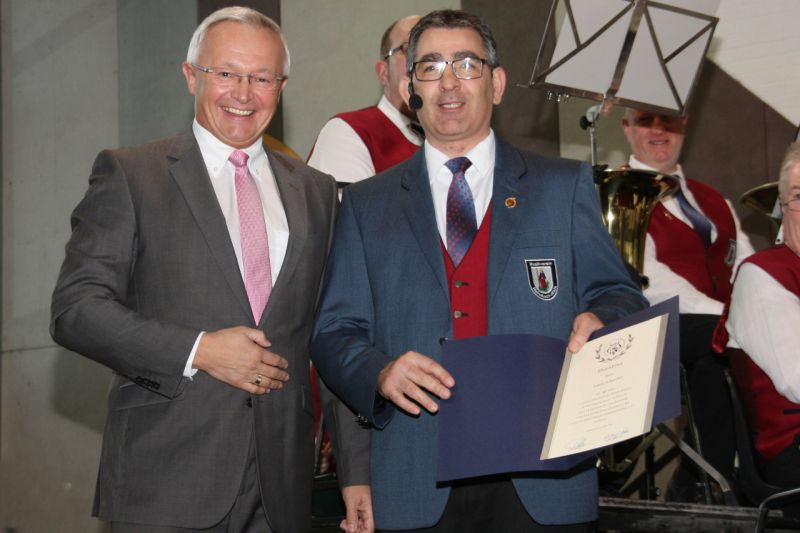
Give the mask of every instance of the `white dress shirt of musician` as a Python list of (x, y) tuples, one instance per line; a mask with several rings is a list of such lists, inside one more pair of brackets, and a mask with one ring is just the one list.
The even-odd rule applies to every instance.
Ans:
[[(623, 129), (633, 152), (629, 160), (629, 166), (634, 169), (654, 171), (674, 175), (679, 179), (681, 188), (689, 203), (702, 214), (703, 212), (686, 183), (686, 178), (678, 161), (688, 121), (686, 117), (670, 117), (639, 110), (628, 109), (623, 119)], [(710, 297), (699, 290), (687, 280), (656, 259), (656, 247), (654, 239), (648, 234), (646, 238), (644, 266), (644, 274), (649, 278), (649, 285), (643, 293), (652, 305), (678, 295), (680, 302), (680, 314), (705, 314), (722, 315), (725, 302)], [(735, 273), (742, 260), (755, 252), (748, 237), (740, 228), (740, 222), (730, 202), (726, 200), (736, 227), (736, 252), (731, 274)], [(691, 223), (683, 213), (676, 197), (672, 195), (661, 201), (663, 207), (674, 217), (692, 227)], [(717, 238), (717, 230), (711, 219), (711, 243)]]
[[(791, 402), (800, 403), (800, 361), (796, 329), (800, 323), (800, 295), (793, 293), (763, 269), (753, 263), (745, 263), (739, 269), (732, 293), (730, 310), (727, 323), (729, 338), (728, 347), (742, 349), (771, 379), (777, 391)], [(796, 254), (800, 255), (800, 142), (795, 142), (787, 153), (781, 172), (781, 200), (783, 216), (783, 243)]]
[[(381, 59), (376, 62), (375, 67), (376, 76), (383, 87), (383, 93), (377, 107), (402, 134), (411, 143), (420, 147), (425, 139), (412, 126), (413, 112), (408, 109), (399, 91), (399, 86), (405, 74), (405, 52), (408, 42), (408, 33), (420, 18), (416, 14), (394, 21), (383, 35), (381, 46)], [(334, 176), (338, 183), (353, 183), (376, 175), (376, 169), (369, 149), (362, 138), (345, 120), (337, 116), (332, 118), (324, 125), (319, 134), (308, 160), (309, 166)]]

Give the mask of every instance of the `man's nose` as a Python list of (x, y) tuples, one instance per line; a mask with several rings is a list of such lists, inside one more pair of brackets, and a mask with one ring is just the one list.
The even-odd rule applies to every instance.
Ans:
[(443, 89), (451, 89), (459, 85), (461, 80), (456, 77), (453, 68), (453, 64), (449, 64), (444, 66), (445, 67), (440, 80), (440, 84)]
[(252, 83), (250, 75), (238, 75), (236, 82), (231, 91), (232, 96), (238, 101), (243, 102), (248, 101), (252, 95)]

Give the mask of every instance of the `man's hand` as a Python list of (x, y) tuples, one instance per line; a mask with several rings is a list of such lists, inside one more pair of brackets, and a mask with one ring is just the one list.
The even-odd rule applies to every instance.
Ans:
[(585, 312), (576, 316), (568, 344), (568, 350), (573, 353), (580, 351), (592, 333), (600, 328), (604, 325), (594, 313), (589, 312)]
[(253, 394), (265, 394), (274, 389), (280, 389), (290, 376), (285, 371), (289, 363), (282, 357), (267, 350), (272, 345), (262, 331), (241, 326), (202, 334), (192, 367), (206, 372), (216, 379)]
[(346, 517), (340, 524), (340, 529), (348, 533), (373, 533), (375, 530), (373, 515), (371, 496), (371, 489), (369, 485), (355, 485), (342, 488), (342, 495), (346, 508)]
[(428, 411), (434, 413), (438, 411), (438, 405), (431, 398), (426, 391), (441, 399), (448, 399), (451, 394), (450, 390), (455, 384), (453, 377), (439, 364), (432, 359), (416, 352), (409, 351), (392, 361), (381, 370), (378, 377), (378, 392), (385, 398), (393, 402), (396, 406), (413, 415), (420, 414), (420, 405)]

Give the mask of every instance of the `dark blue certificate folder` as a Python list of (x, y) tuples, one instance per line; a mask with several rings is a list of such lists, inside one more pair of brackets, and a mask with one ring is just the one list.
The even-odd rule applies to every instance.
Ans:
[[(456, 382), (451, 399), (440, 402), (437, 481), (441, 482), (502, 473), (568, 470), (595, 454), (595, 450), (547, 460), (540, 459), (566, 350), (566, 341), (559, 339), (534, 335), (495, 335), (447, 342), (444, 347), (443, 364), (453, 376)], [(592, 338), (604, 335), (667, 313), (668, 319), (653, 417), (653, 426), (680, 414), (678, 303), (677, 297), (624, 318), (597, 331)]]

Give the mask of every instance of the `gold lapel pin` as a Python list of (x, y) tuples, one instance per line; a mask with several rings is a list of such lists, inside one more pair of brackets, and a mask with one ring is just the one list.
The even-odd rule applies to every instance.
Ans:
[(505, 206), (510, 209), (512, 209), (516, 207), (517, 203), (517, 199), (514, 197), (509, 197), (505, 199)]

